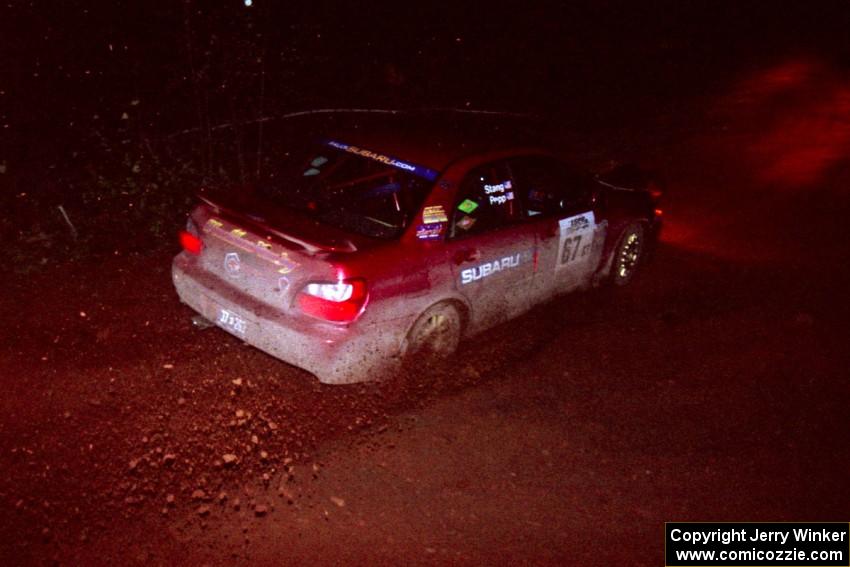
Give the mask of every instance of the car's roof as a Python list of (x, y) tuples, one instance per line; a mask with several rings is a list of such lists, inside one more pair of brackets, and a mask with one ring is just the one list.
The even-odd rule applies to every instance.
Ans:
[(407, 111), (340, 112), (336, 115), (323, 117), (323, 125), (318, 130), (324, 138), (407, 161), (438, 171), (443, 171), (449, 164), (468, 156), (513, 149), (545, 146), (540, 125), (533, 118), (514, 114), (485, 113), (439, 110)]

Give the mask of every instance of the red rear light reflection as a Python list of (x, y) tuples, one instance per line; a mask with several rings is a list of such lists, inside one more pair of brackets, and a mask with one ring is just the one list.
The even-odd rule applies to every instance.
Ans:
[(325, 320), (335, 322), (350, 322), (357, 318), (365, 306), (368, 296), (366, 280), (356, 278), (342, 280), (338, 282), (311, 282), (298, 294), (298, 304), (301, 310), (307, 314)]
[(199, 237), (192, 234), (184, 230), (180, 231), (179, 238), (182, 248), (187, 252), (194, 255), (199, 255), (203, 248), (203, 242)]

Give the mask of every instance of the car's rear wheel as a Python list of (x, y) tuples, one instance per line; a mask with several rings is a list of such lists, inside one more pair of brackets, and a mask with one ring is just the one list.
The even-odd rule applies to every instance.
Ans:
[(646, 250), (645, 231), (641, 224), (633, 223), (626, 227), (614, 252), (611, 270), (611, 282), (617, 286), (624, 286), (630, 283), (633, 279), (642, 262)]
[(458, 309), (448, 303), (439, 303), (426, 310), (415, 322), (408, 334), (405, 358), (409, 360), (413, 358), (440, 359), (448, 357), (455, 352), (460, 341), (462, 330), (462, 319)]

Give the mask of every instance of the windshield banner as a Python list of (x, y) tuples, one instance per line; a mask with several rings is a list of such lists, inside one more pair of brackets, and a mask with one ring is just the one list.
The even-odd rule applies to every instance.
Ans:
[(439, 176), (439, 172), (425, 167), (407, 163), (388, 156), (343, 143), (332, 140), (326, 140), (325, 144), (331, 147), (350, 153), (362, 156), (412, 173), (433, 182)]

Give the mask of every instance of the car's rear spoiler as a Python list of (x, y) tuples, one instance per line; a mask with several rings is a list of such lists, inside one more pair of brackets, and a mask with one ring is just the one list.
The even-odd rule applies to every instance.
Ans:
[(258, 231), (267, 233), (279, 240), (285, 241), (302, 248), (311, 255), (322, 252), (349, 253), (357, 251), (357, 245), (335, 228), (327, 226), (293, 213), (289, 213), (284, 209), (277, 209), (266, 218), (239, 211), (232, 207), (222, 204), (222, 201), (214, 200), (208, 195), (199, 192), (198, 198), (213, 209), (218, 214), (229, 217)]

